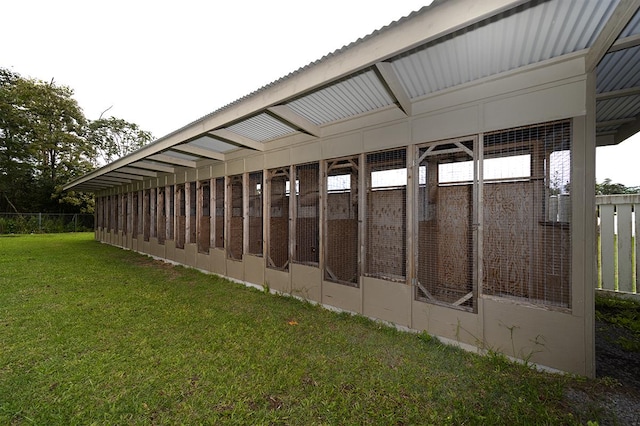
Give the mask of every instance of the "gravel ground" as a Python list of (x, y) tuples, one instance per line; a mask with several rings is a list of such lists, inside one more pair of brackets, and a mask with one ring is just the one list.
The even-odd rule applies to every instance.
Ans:
[(570, 401), (579, 412), (586, 413), (598, 413), (601, 420), (599, 425), (627, 425), (640, 426), (640, 353), (625, 351), (617, 342), (621, 336), (630, 339), (637, 339), (631, 331), (605, 322), (596, 321), (596, 374), (601, 383), (593, 389), (571, 389), (567, 395)]

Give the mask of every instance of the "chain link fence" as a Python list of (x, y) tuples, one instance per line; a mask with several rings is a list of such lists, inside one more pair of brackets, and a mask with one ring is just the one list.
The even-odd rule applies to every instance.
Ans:
[(0, 234), (20, 234), (43, 233), (82, 232), (94, 231), (94, 215), (89, 214), (23, 213), (0, 213)]

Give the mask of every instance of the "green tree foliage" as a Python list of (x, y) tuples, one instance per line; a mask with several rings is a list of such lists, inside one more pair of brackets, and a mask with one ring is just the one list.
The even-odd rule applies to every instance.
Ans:
[(602, 195), (625, 194), (633, 194), (640, 193), (640, 187), (628, 187), (622, 184), (618, 183), (612, 183), (612, 180), (609, 178), (605, 178), (602, 183), (596, 183), (596, 195)]
[(112, 116), (108, 118), (100, 118), (89, 123), (87, 138), (96, 151), (95, 159), (99, 165), (109, 163), (130, 153), (151, 142), (153, 138), (151, 133), (140, 129), (138, 125)]
[(69, 87), (35, 79), (27, 79), (7, 69), (0, 68), (0, 211), (30, 212), (93, 212), (93, 195), (71, 191), (63, 193), (62, 188), (65, 183), (90, 171), (149, 142), (152, 138), (151, 134), (140, 129), (137, 125), (114, 117), (92, 121), (87, 120), (82, 110), (73, 96), (73, 90)]

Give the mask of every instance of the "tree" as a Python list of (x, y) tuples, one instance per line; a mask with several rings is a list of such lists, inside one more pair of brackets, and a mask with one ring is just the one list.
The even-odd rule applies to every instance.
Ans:
[(108, 118), (101, 117), (97, 120), (90, 122), (88, 126), (87, 139), (92, 144), (95, 151), (94, 161), (99, 165), (107, 164), (132, 152), (152, 141), (153, 137), (151, 133), (140, 129), (138, 125), (112, 116)]
[(601, 195), (624, 194), (633, 194), (640, 193), (640, 187), (628, 187), (622, 184), (618, 183), (612, 183), (612, 180), (609, 178), (605, 178), (602, 183), (596, 183), (596, 195)]
[(0, 68), (0, 211), (30, 212), (93, 212), (93, 194), (61, 191), (65, 183), (92, 170), (97, 166), (123, 155), (149, 142), (152, 138), (150, 133), (139, 129), (136, 124), (112, 117), (91, 122), (86, 119), (82, 110), (73, 96), (73, 90), (66, 86), (56, 84), (53, 80), (49, 82), (22, 77), (11, 70)]

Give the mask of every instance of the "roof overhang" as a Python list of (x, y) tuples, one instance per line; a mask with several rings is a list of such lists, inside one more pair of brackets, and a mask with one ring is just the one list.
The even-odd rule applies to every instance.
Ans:
[[(575, 4), (562, 0), (532, 1), (482, 0), (445, 0), (438, 1), (256, 91), (130, 154), (67, 184), (64, 190), (98, 191), (182, 169), (191, 169), (226, 160), (228, 155), (236, 150), (264, 151), (270, 141), (298, 133), (314, 138), (322, 137), (323, 125), (394, 105), (407, 115), (412, 115), (412, 101), (451, 87), (546, 60), (580, 52), (584, 52), (586, 64), (597, 71), (597, 135), (599, 144), (617, 143), (640, 130), (640, 0), (587, 0)], [(492, 43), (498, 36), (502, 43)]]

